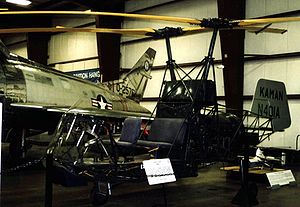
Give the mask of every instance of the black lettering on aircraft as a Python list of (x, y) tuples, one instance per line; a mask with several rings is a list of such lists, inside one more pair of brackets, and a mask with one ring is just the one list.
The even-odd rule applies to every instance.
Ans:
[(259, 103), (258, 104), (258, 114), (261, 116), (265, 116), (275, 118), (280, 118), (279, 108), (278, 106), (266, 105)]
[(259, 94), (260, 98), (261, 97), (267, 98), (275, 100), (283, 101), (283, 91), (281, 91), (263, 87), (260, 87)]
[(118, 93), (122, 95), (131, 96), (135, 94), (136, 94), (135, 90), (128, 86), (129, 85), (125, 85), (118, 83), (116, 83), (115, 86), (117, 88), (115, 88)]

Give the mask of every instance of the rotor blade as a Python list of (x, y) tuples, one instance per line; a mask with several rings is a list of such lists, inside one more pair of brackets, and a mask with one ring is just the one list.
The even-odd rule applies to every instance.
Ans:
[[(0, 28), (0, 34), (23, 33), (47, 32), (82, 32), (99, 33), (103, 33), (118, 34), (132, 36), (149, 36), (151, 37), (156, 36), (158, 30), (150, 28), (127, 29), (122, 29), (100, 28), (79, 28), (59, 27), (48, 27), (44, 28)], [(283, 33), (288, 30), (273, 28), (256, 27), (252, 26), (253, 27), (242, 27), (226, 28), (221, 30), (229, 30), (233, 29), (238, 30), (246, 30), (250, 32), (261, 33), (259, 32)], [(182, 33), (173, 36), (183, 36), (195, 34), (212, 31), (212, 28), (198, 27), (188, 27), (186, 28), (182, 28)]]
[(276, 23), (289, 22), (296, 21), (300, 21), (300, 17), (282, 17), (280, 18), (270, 18), (254, 19), (236, 20), (230, 21), (234, 24), (238, 24), (237, 25), (242, 27), (243, 26), (249, 26), (263, 24)]
[(248, 32), (257, 33), (266, 32), (273, 33), (282, 34), (288, 31), (286, 29), (272, 28), (266, 27), (250, 26), (246, 26), (244, 27), (234, 27), (231, 29), (240, 30), (247, 30)]
[(0, 15), (42, 15), (40, 14), (49, 15), (85, 15), (106, 16), (110, 16), (125, 17), (129, 18), (146, 19), (156, 20), (167, 21), (184, 23), (195, 24), (200, 24), (201, 20), (196, 19), (192, 18), (178, 17), (168, 16), (154, 15), (138, 14), (124, 13), (104, 12), (83, 11), (3, 11), (5, 12), (0, 12)]
[(201, 33), (206, 32), (212, 31), (214, 29), (202, 27), (186, 27), (188, 28), (183, 28), (182, 31), (183, 31), (183, 35), (189, 35)]
[[(249, 26), (245, 27), (241, 27), (225, 28), (220, 30), (246, 30), (249, 32), (258, 33), (265, 32), (281, 34), (285, 33), (287, 31), (286, 29), (272, 28), (266, 27), (252, 26)], [(183, 35), (188, 35), (195, 34), (212, 31), (213, 30), (212, 28), (198, 27), (186, 27), (188, 28), (183, 28), (182, 31), (184, 32)]]
[(83, 32), (102, 33), (121, 34), (127, 35), (138, 36), (149, 36), (145, 34), (155, 33), (155, 30), (151, 28), (133, 29), (120, 29), (100, 28), (78, 28), (58, 27), (50, 27), (48, 28), (16, 28), (0, 29), (0, 34), (13, 33), (21, 33), (40, 32)]
[[(19, 33), (25, 33), (46, 32), (82, 32), (101, 33), (120, 34), (124, 35), (133, 36), (147, 36), (151, 37), (156, 36), (157, 30), (150, 28), (127, 29), (122, 29), (100, 28), (77, 28), (63, 27), (60, 26), (56, 27), (34, 28), (0, 28), (0, 34)], [(211, 29), (210, 28), (198, 27), (190, 27), (186, 28), (182, 28), (182, 33), (174, 36), (189, 35), (194, 34), (211, 31)]]

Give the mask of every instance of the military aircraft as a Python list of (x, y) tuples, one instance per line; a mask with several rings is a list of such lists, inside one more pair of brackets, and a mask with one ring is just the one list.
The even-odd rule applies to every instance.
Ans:
[[(10, 143), (10, 154), (14, 157), (20, 157), (26, 149), (25, 137), (27, 136), (46, 131), (51, 134), (54, 130), (59, 120), (62, 113), (67, 111), (75, 113), (87, 113), (92, 111), (93, 113), (103, 117), (122, 118), (129, 116), (149, 116), (150, 112), (145, 108), (139, 105), (137, 101), (142, 98), (147, 80), (150, 76), (150, 72), (155, 56), (155, 50), (149, 48), (132, 69), (125, 77), (117, 82), (109, 82), (105, 84), (94, 84), (79, 78), (74, 77), (55, 70), (13, 54), (8, 51), (4, 44), (0, 40), (0, 83), (1, 101), (4, 106), (4, 127), (3, 140)], [(109, 86), (117, 90), (113, 91), (109, 90)]]
[[(69, 113), (64, 114), (56, 129), (53, 140), (48, 149), (49, 154), (54, 155), (54, 165), (46, 172), (54, 172), (52, 181), (65, 185), (71, 185), (82, 184), (91, 179), (95, 184), (91, 192), (92, 201), (95, 205), (106, 203), (110, 190), (110, 184), (121, 181), (130, 181), (145, 180), (145, 174), (141, 167), (142, 160), (153, 158), (170, 158), (176, 177), (196, 176), (199, 164), (214, 161), (227, 160), (238, 153), (244, 153), (249, 144), (255, 145), (275, 131), (270, 125), (271, 120), (278, 117), (264, 114), (266, 128), (256, 122), (263, 116), (252, 112), (245, 112), (243, 117), (238, 117), (232, 114), (224, 112), (216, 100), (216, 88), (214, 80), (208, 80), (209, 73), (214, 72), (213, 61), (213, 52), (218, 30), (245, 29), (257, 32), (269, 32), (282, 33), (287, 30), (271, 28), (267, 25), (263, 27), (256, 27), (256, 25), (287, 21), (298, 21), (300, 18), (277, 18), (253, 20), (203, 19), (202, 20), (186, 18), (158, 16), (94, 12), (73, 12), (81, 15), (108, 15), (171, 21), (193, 24), (198, 26), (186, 28), (167, 28), (155, 30), (151, 28), (137, 29), (120, 29), (98, 28), (94, 29), (60, 28), (23, 28), (0, 30), (0, 33), (21, 32), (54, 32), (58, 31), (85, 32), (97, 32), (144, 35), (156, 38), (165, 38), (168, 56), (167, 67), (170, 73), (171, 80), (164, 80), (162, 86), (156, 110), (156, 115), (151, 123), (150, 134), (145, 133), (145, 127), (141, 130), (142, 119), (131, 119), (125, 120), (121, 136), (119, 141), (114, 141), (109, 123), (93, 114), (83, 113), (79, 114)], [(191, 71), (180, 77), (178, 71), (185, 72), (173, 61), (170, 41), (170, 37), (207, 31), (213, 31), (212, 38), (208, 54), (201, 63), (202, 68), (195, 67), (199, 72), (195, 79), (190, 78)], [(40, 11), (35, 14), (54, 14), (55, 12)], [(253, 121), (249, 126), (244, 125), (244, 121), (249, 119)], [(62, 14), (71, 14), (72, 12), (56, 12)], [(265, 108), (271, 108), (267, 104)], [(264, 132), (270, 129), (270, 133)], [(243, 187), (245, 187), (247, 183), (243, 183)], [(246, 152), (245, 157), (249, 156)]]

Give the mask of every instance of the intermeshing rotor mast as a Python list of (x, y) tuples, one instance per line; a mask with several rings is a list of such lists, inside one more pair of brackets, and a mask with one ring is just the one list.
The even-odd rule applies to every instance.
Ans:
[[(199, 25), (204, 28), (211, 29), (212, 29), (213, 32), (207, 56), (206, 56), (202, 62), (204, 68), (201, 78), (203, 80), (207, 80), (208, 78), (210, 68), (213, 64), (213, 53), (216, 41), (218, 31), (221, 29), (229, 29), (239, 24), (226, 19), (218, 18), (212, 18), (210, 19), (203, 19)], [(175, 28), (171, 27), (164, 27), (166, 28), (155, 30), (155, 32), (153, 33), (149, 33), (145, 35), (147, 36), (151, 36), (156, 39), (160, 39), (164, 38), (166, 43), (167, 55), (168, 59), (166, 63), (167, 63), (167, 67), (170, 71), (171, 81), (176, 80), (176, 76), (174, 71), (175, 67), (175, 60), (173, 60), (171, 47), (170, 40), (171, 37), (175, 37), (184, 35), (186, 32), (180, 27)]]
[(155, 30), (155, 32), (152, 36), (157, 39), (159, 39), (164, 38), (165, 40), (167, 52), (168, 61), (167, 59), (166, 64), (167, 62), (167, 67), (170, 71), (170, 76), (172, 81), (174, 81), (176, 80), (176, 76), (174, 71), (175, 67), (175, 60), (173, 60), (172, 56), (172, 52), (171, 48), (170, 39), (172, 37), (180, 36), (184, 34), (184, 32), (181, 27), (175, 28), (170, 27), (166, 27), (162, 29)]
[(228, 19), (218, 18), (211, 18), (209, 19), (203, 19), (200, 24), (201, 27), (210, 28), (214, 31), (213, 32), (211, 39), (207, 56), (205, 57), (203, 61), (204, 63), (204, 68), (203, 73), (201, 79), (203, 80), (207, 80), (209, 73), (210, 67), (213, 66), (213, 60), (214, 62), (213, 54), (215, 46), (217, 35), (218, 31), (221, 29), (230, 29), (238, 25), (237, 23), (233, 22)]

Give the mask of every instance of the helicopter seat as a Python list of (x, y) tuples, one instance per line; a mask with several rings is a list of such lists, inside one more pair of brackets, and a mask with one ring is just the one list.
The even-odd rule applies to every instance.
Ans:
[(137, 141), (137, 145), (147, 147), (152, 149), (157, 148), (157, 153), (158, 151), (160, 155), (166, 154), (170, 149), (174, 150), (183, 149), (184, 144), (186, 139), (187, 123), (184, 118), (155, 118), (152, 123), (151, 126), (150, 133), (147, 139), (148, 140), (139, 140)]
[[(118, 140), (114, 142), (117, 146), (122, 147), (129, 147), (135, 145), (140, 135), (141, 129), (142, 120), (139, 118), (133, 118), (129, 117), (131, 118), (126, 118), (124, 121), (122, 129), (120, 136)], [(111, 144), (111, 140), (107, 138), (102, 140), (105, 145), (109, 145)]]
[[(115, 142), (115, 144), (118, 155), (123, 157), (127, 160), (128, 156), (133, 156), (147, 153), (149, 149), (148, 148), (136, 145), (138, 139), (139, 139), (141, 132), (142, 119), (140, 118), (125, 118), (124, 122), (119, 140)], [(110, 144), (110, 140), (106, 140), (109, 142)]]
[(138, 118), (126, 118), (123, 125), (120, 138), (117, 142), (117, 146), (128, 147), (135, 145), (140, 135), (141, 129), (142, 119)]
[(175, 81), (168, 81), (164, 82), (164, 87), (162, 95), (157, 105), (157, 110), (156, 115), (157, 117), (172, 118), (183, 118), (187, 116), (191, 111), (200, 109), (207, 106), (213, 106), (217, 104), (216, 97), (216, 89), (215, 82), (211, 80), (177, 80)]

